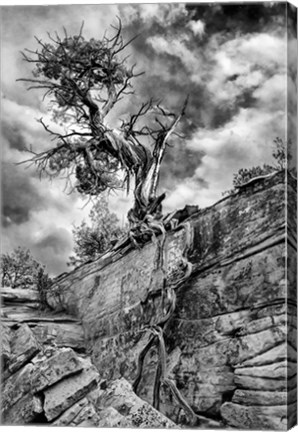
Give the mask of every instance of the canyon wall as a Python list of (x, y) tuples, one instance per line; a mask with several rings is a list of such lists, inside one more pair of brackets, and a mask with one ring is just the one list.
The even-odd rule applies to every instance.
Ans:
[[(296, 423), (296, 181), (289, 175), (279, 173), (255, 179), (241, 187), (237, 193), (221, 200), (211, 207), (196, 212), (167, 233), (165, 239), (162, 234), (139, 249), (132, 247), (108, 253), (96, 261), (84, 265), (58, 279), (47, 301), (57, 310), (63, 310), (81, 320), (83, 326), (86, 349), (102, 378), (108, 382), (123, 377), (133, 384), (137, 374), (139, 355), (148, 342), (151, 328), (162, 321), (169, 302), (164, 280), (175, 289), (177, 298), (175, 310), (164, 330), (167, 353), (167, 373), (196, 414), (222, 421), (224, 426), (249, 429), (285, 429)], [(158, 347), (153, 345), (145, 356), (142, 375), (137, 390), (140, 397), (151, 404), (153, 399), (153, 387), (158, 359)], [(185, 414), (169, 390), (162, 385), (160, 411), (177, 423), (183, 424)]]

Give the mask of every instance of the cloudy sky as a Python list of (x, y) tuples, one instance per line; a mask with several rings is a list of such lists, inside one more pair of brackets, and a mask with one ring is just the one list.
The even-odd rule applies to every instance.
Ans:
[[(166, 156), (161, 181), (161, 188), (166, 191), (165, 212), (191, 204), (207, 207), (220, 199), (223, 191), (231, 188), (233, 175), (239, 168), (271, 162), (272, 144), (275, 137), (290, 138), (296, 143), (295, 120), (296, 68), (294, 22), (293, 12), (285, 10), (289, 5), (274, 3), (240, 5), (200, 4), (102, 5), (26, 6), (2, 7), (1, 21), (2, 26), (1, 67), (2, 87), (1, 125), (2, 159), (2, 251), (10, 251), (18, 245), (30, 248), (34, 256), (46, 265), (50, 274), (59, 274), (67, 269), (66, 262), (72, 250), (72, 224), (77, 224), (88, 214), (89, 208), (78, 194), (66, 194), (63, 180), (41, 181), (32, 167), (15, 164), (27, 158), (25, 148), (31, 145), (36, 151), (49, 146), (49, 138), (35, 119), (42, 117), (48, 119), (50, 114), (38, 91), (27, 91), (24, 83), (16, 82), (17, 78), (30, 76), (30, 66), (23, 61), (19, 52), (25, 48), (36, 49), (35, 35), (46, 41), (48, 32), (61, 31), (64, 25), (70, 35), (78, 32), (84, 19), (84, 38), (101, 38), (108, 27), (116, 22), (116, 16), (121, 17), (125, 39), (140, 34), (128, 49), (139, 70), (147, 73), (134, 81), (139, 101), (154, 97), (163, 100), (163, 104), (174, 110), (180, 108), (187, 93), (190, 98), (183, 126), (185, 140), (173, 140)], [(131, 204), (130, 198), (123, 193), (110, 197), (110, 207), (123, 219)], [(135, 107), (136, 100), (127, 99), (118, 109), (112, 121)], [(290, 108), (287, 116), (287, 101)]]

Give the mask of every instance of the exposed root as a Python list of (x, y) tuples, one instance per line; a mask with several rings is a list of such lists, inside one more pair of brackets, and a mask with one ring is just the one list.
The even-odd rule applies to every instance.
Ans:
[(159, 394), (160, 384), (166, 385), (171, 391), (179, 405), (184, 409), (185, 413), (189, 418), (190, 424), (193, 425), (197, 422), (197, 417), (195, 413), (177, 388), (175, 382), (167, 377), (167, 372), (166, 363), (167, 357), (164, 338), (163, 329), (158, 326), (153, 327), (149, 330), (158, 337), (159, 345), (159, 363), (157, 369), (156, 375), (159, 379), (155, 379), (154, 394), (153, 406), (159, 407), (160, 403), (160, 396)]
[(153, 407), (158, 410), (160, 409), (160, 396), (161, 378), (161, 367), (159, 362), (156, 371), (154, 386), (153, 391)]
[(136, 377), (132, 386), (135, 393), (137, 392), (138, 386), (141, 380), (142, 376), (144, 360), (147, 354), (153, 345), (155, 341), (155, 337), (153, 336), (151, 336), (148, 342), (141, 352), (140, 353), (138, 357), (137, 372)]
[(147, 330), (151, 332), (151, 337), (147, 344), (141, 352), (138, 359), (138, 371), (133, 386), (134, 391), (136, 392), (141, 379), (145, 357), (154, 343), (158, 342), (159, 359), (156, 371), (153, 392), (153, 406), (159, 410), (160, 406), (160, 391), (161, 385), (167, 386), (170, 390), (178, 403), (184, 411), (189, 420), (189, 425), (194, 426), (198, 421), (198, 417), (194, 412), (188, 403), (177, 388), (175, 382), (167, 376), (167, 355), (164, 338), (164, 333), (166, 325), (174, 313), (176, 306), (176, 296), (175, 289), (186, 281), (192, 273), (192, 266), (185, 256), (191, 246), (192, 242), (191, 229), (190, 224), (184, 224), (186, 232), (186, 245), (182, 261), (186, 269), (185, 273), (179, 280), (175, 282), (174, 286), (167, 286), (166, 270), (164, 269), (165, 261), (165, 229), (162, 230), (162, 237), (159, 244), (159, 248), (158, 265), (161, 269), (164, 276), (162, 294), (162, 300), (166, 296), (167, 300), (170, 305), (161, 320), (155, 326), (149, 326)]

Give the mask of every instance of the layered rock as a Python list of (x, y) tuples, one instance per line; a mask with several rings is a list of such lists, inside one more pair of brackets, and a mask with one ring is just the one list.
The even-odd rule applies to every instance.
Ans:
[(8, 329), (18, 323), (23, 323), (29, 326), (38, 342), (44, 344), (54, 344), (59, 347), (70, 347), (79, 352), (85, 352), (85, 347), (84, 332), (80, 320), (68, 314), (41, 308), (42, 307), (37, 289), (13, 289), (5, 287), (1, 289), (2, 308), (1, 309), (1, 322), (5, 324)]
[[(185, 283), (176, 288), (177, 300), (175, 312), (164, 330), (168, 354), (168, 374), (178, 387), (181, 394), (197, 414), (223, 420), (227, 426), (241, 428), (286, 428), (296, 420), (290, 403), (286, 397), (287, 390), (292, 391), (291, 398), (295, 402), (295, 392), (290, 389), (295, 378), (292, 366), (296, 361), (296, 262), (295, 183), (292, 178), (285, 179), (284, 172), (251, 181), (235, 194), (220, 201), (211, 207), (197, 212), (173, 230), (146, 245), (140, 250), (128, 250), (108, 253), (98, 260), (83, 266), (57, 280), (55, 293), (48, 297), (49, 302), (57, 308), (74, 314), (82, 320), (88, 349), (92, 354), (92, 360), (105, 379), (110, 382), (123, 376), (132, 383), (136, 377), (138, 357), (148, 342), (150, 335), (145, 329), (162, 321), (167, 304), (163, 283), (164, 276), (172, 287), (191, 264), (193, 270)], [(143, 371), (138, 390), (138, 395), (151, 404), (153, 400), (153, 387), (159, 355), (157, 347), (153, 345), (145, 356)], [(183, 422), (184, 413), (179, 404), (173, 401), (168, 389), (161, 387), (161, 411), (176, 422)], [(292, 213), (286, 214), (285, 189)], [(269, 396), (272, 391), (277, 392), (278, 406)], [(244, 402), (244, 392), (248, 392), (248, 403)], [(276, 415), (271, 414), (277, 405)], [(287, 231), (285, 221), (288, 216)], [(263, 400), (261, 391), (266, 395)]]
[[(36, 291), (4, 290), (2, 312), (3, 420), (5, 424), (47, 423), (59, 426), (132, 427), (171, 427), (188, 424), (186, 404), (196, 415), (198, 427), (225, 427), (241, 429), (286, 429), (296, 422), (296, 256), (295, 184), (290, 177), (285, 185), (284, 173), (279, 173), (255, 180), (241, 188), (238, 193), (222, 200), (211, 207), (197, 212), (166, 234), (154, 239), (139, 250), (131, 248), (107, 253), (101, 258), (58, 278), (48, 296), (48, 301), (55, 311), (41, 311)], [(156, 391), (154, 384), (160, 360), (161, 345), (149, 344), (154, 326), (161, 323), (170, 304), (168, 285), (176, 292), (176, 305), (174, 312), (164, 324), (166, 359), (166, 377), (159, 389), (159, 412), (152, 407)], [(286, 226), (285, 186), (287, 189), (287, 203), (291, 208)], [(139, 377), (139, 353), (144, 353), (142, 370)], [(171, 382), (177, 389), (175, 398), (166, 382)], [(138, 376), (137, 395), (131, 389)]]
[[(83, 357), (70, 348), (65, 348), (39, 344), (32, 331), (27, 324), (16, 324), (10, 329), (8, 341), (11, 350), (6, 350), (8, 360), (4, 367), (4, 375), (2, 385), (2, 416), (1, 423), (7, 425), (20, 425), (36, 423), (58, 426), (100, 427), (113, 426), (130, 427), (138, 425), (144, 425), (152, 427), (175, 427), (173, 423), (147, 403), (139, 399), (134, 393), (130, 385), (124, 379), (106, 388), (106, 384), (102, 382), (100, 375), (88, 357)], [(22, 340), (31, 342), (26, 345), (22, 344)], [(7, 330), (5, 323), (2, 329)]]

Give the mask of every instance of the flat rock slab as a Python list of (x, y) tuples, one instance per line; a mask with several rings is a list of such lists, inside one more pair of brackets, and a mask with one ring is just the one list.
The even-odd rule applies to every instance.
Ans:
[(52, 386), (62, 380), (67, 380), (69, 376), (80, 373), (84, 367), (81, 359), (69, 348), (61, 349), (51, 348), (33, 358), (32, 361), (24, 366), (18, 371), (8, 377), (3, 383), (2, 400), (2, 407), (4, 417), (9, 415), (14, 409), (15, 404), (20, 400), (22, 401), (26, 396), (30, 394), (29, 404), (33, 400), (33, 396), (45, 389)]
[(265, 352), (245, 361), (240, 364), (235, 365), (235, 368), (254, 366), (263, 366), (267, 364), (271, 364), (273, 359), (276, 363), (282, 360), (288, 360), (294, 362), (296, 361), (297, 355), (296, 350), (286, 343), (282, 343), (269, 350), (265, 351)]
[(16, 330), (11, 332), (11, 345), (10, 343), (11, 355), (9, 361), (8, 369), (11, 374), (21, 368), (24, 364), (30, 361), (41, 349), (41, 347), (30, 329), (27, 324), (23, 324)]
[(242, 375), (234, 375), (234, 379), (236, 387), (243, 389), (259, 390), (266, 391), (287, 391), (290, 386), (290, 382), (286, 379), (274, 379), (250, 376)]
[(288, 408), (287, 405), (273, 406), (246, 406), (240, 405), (230, 402), (225, 402), (221, 408), (221, 413), (223, 420), (228, 424), (226, 425), (240, 429), (248, 429), (253, 430), (257, 429), (281, 430), (287, 430), (287, 417), (293, 414), (296, 409), (296, 404), (294, 404)]
[(85, 397), (80, 400), (74, 404), (64, 412), (52, 423), (55, 426), (69, 426), (70, 424), (74, 419), (80, 412), (89, 402), (87, 398)]
[[(284, 360), (280, 362), (275, 362), (270, 364), (257, 366), (253, 366), (240, 368), (236, 368), (234, 371), (235, 375), (239, 375), (256, 377), (276, 379), (286, 380), (287, 378), (292, 376), (297, 373), (297, 365), (294, 363)], [(274, 356), (271, 361), (275, 360)]]
[(113, 407), (131, 423), (132, 427), (147, 428), (174, 428), (178, 426), (146, 402), (141, 399), (134, 393), (130, 384), (123, 378), (115, 380), (107, 390), (100, 392), (97, 402), (97, 407)]
[(32, 371), (35, 367), (30, 363), (26, 365), (21, 369), (17, 372), (9, 377), (3, 384), (2, 392), (1, 396), (2, 402), (2, 410), (4, 416), (6, 411), (7, 410), (25, 395), (30, 393), (31, 385), (30, 378)]
[(85, 352), (85, 346), (84, 333), (83, 328), (81, 324), (77, 322), (68, 321), (64, 322), (57, 319), (57, 322), (41, 321), (35, 324), (35, 323), (30, 322), (29, 325), (38, 341), (43, 344), (48, 343), (48, 344), (55, 343), (56, 346), (61, 347), (69, 347), (81, 352)]
[(2, 369), (6, 368), (9, 362), (11, 355), (10, 341), (11, 337), (11, 331), (8, 326), (7, 326), (0, 322), (1, 342), (1, 365)]
[(44, 409), (46, 418), (50, 421), (56, 418), (72, 405), (81, 399), (96, 386), (99, 378), (99, 374), (93, 365), (88, 360), (81, 360), (83, 369), (79, 374), (69, 377), (47, 389), (44, 392), (45, 399), (44, 402)]
[(283, 391), (270, 391), (237, 389), (234, 393), (232, 398), (232, 402), (239, 404), (248, 406), (252, 405), (255, 406), (260, 405), (264, 406), (285, 405), (288, 403), (292, 403), (296, 401), (296, 389), (291, 390), (282, 392)]
[(98, 427), (99, 422), (100, 418), (96, 412), (91, 402), (85, 397), (84, 397), (69, 408), (59, 417), (52, 423), (55, 426), (75, 426), (94, 427)]
[(39, 294), (37, 290), (38, 289), (31, 289), (25, 288), (27, 289), (17, 288), (10, 288), (6, 287), (8, 288), (1, 288), (1, 296), (2, 300), (4, 303), (9, 302), (39, 302), (40, 300)]
[(36, 362), (33, 370), (32, 370), (30, 379), (31, 385), (31, 392), (37, 393), (71, 375), (81, 372), (83, 368), (82, 362), (72, 349), (68, 348), (60, 350), (54, 355), (49, 358), (42, 357)]

